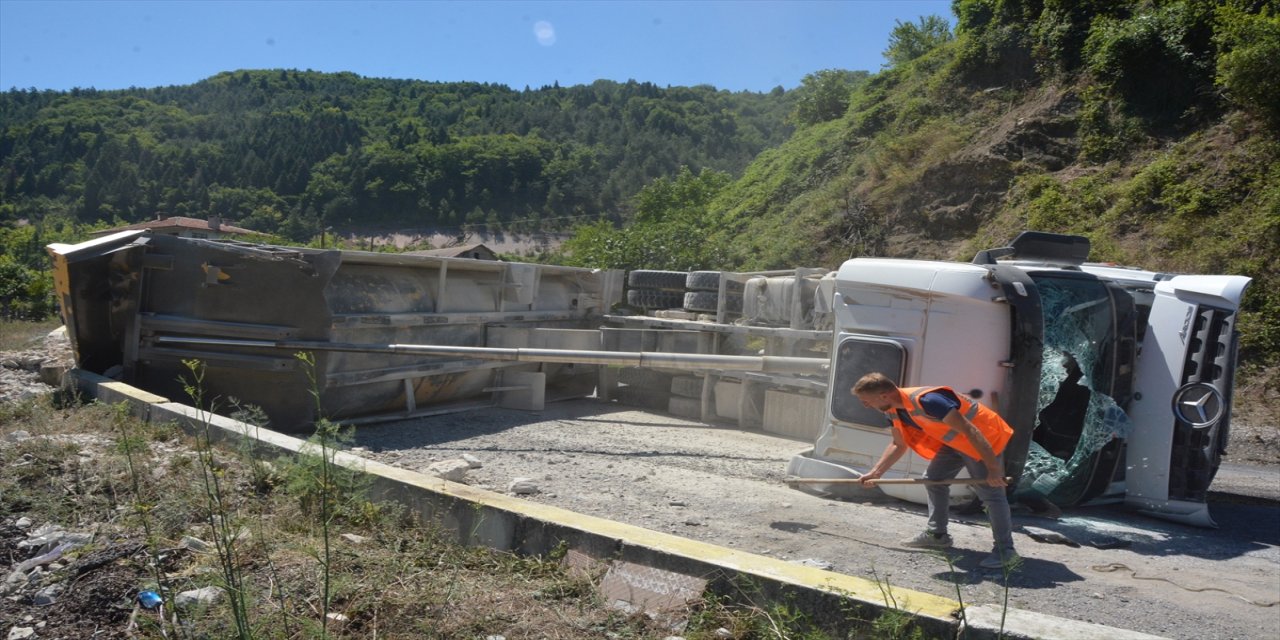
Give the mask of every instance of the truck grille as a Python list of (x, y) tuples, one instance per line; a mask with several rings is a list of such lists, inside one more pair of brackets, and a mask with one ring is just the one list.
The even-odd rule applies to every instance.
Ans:
[(1204, 501), (1210, 484), (1218, 468), (1225, 449), (1229, 426), (1233, 360), (1235, 356), (1235, 312), (1201, 305), (1195, 311), (1193, 321), (1188, 329), (1187, 348), (1180, 384), (1203, 383), (1211, 385), (1221, 393), (1224, 403), (1222, 418), (1217, 423), (1203, 428), (1195, 428), (1180, 419), (1174, 419), (1170, 467), (1169, 498), (1193, 501)]

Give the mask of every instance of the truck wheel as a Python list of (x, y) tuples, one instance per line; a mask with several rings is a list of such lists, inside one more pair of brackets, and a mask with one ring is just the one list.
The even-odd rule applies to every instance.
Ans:
[[(683, 308), (687, 310), (715, 313), (717, 309), (718, 292), (694, 291), (683, 294)], [(725, 299), (726, 311), (733, 313), (741, 313), (743, 306), (743, 298), (741, 294), (727, 294)]]
[(687, 272), (654, 270), (633, 270), (628, 275), (628, 285), (633, 288), (683, 292), (685, 288), (685, 282), (688, 275)]
[[(688, 274), (685, 283), (685, 288), (691, 291), (705, 291), (718, 292), (721, 272), (719, 271), (696, 271)], [(739, 293), (743, 291), (744, 287), (743, 283), (731, 280), (726, 280), (725, 284), (727, 293)]]
[(665, 291), (650, 289), (632, 289), (627, 292), (627, 301), (629, 305), (644, 309), (679, 309), (683, 301), (682, 293), (675, 291)]

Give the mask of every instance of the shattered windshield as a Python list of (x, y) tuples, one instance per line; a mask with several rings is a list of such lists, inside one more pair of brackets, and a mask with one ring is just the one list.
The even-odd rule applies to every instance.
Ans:
[[(1019, 493), (1031, 492), (1063, 505), (1077, 502), (1094, 481), (1100, 451), (1111, 441), (1128, 436), (1132, 422), (1113, 398), (1116, 346), (1119, 342), (1111, 292), (1102, 281), (1089, 277), (1075, 277), (1058, 274), (1032, 274), (1041, 295), (1044, 321), (1044, 348), (1038, 404), (1038, 420), (1023, 476), (1018, 488)], [(1104, 484), (1111, 478), (1100, 478)]]

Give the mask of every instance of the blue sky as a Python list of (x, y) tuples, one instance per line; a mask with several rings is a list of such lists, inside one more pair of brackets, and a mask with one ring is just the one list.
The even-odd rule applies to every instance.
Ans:
[(349, 71), (365, 76), (436, 81), (474, 81), (504, 84), (514, 88), (586, 84), (598, 79), (648, 81), (662, 86), (709, 84), (721, 89), (767, 91), (774, 87), (795, 88), (806, 74), (829, 68), (878, 70), (883, 62), (881, 54), (896, 20), (910, 21), (933, 12), (952, 20), (949, 0), (766, 1), (574, 1), (570, 2), (278, 1), (68, 1), (0, 0), (0, 91), (14, 87), (65, 90), (75, 87), (106, 89), (190, 84), (225, 70), (277, 68)]

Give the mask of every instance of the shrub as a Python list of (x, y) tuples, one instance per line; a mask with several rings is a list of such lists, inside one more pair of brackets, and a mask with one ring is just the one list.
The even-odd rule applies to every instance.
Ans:
[(1124, 19), (1102, 16), (1093, 21), (1084, 51), (1087, 69), (1097, 78), (1135, 114), (1156, 125), (1169, 125), (1181, 120), (1194, 107), (1207, 107), (1212, 87), (1211, 51), (1212, 9), (1202, 3), (1177, 2)]
[(50, 316), (54, 309), (52, 278), (51, 274), (30, 269), (16, 262), (6, 255), (0, 255), (0, 318), (11, 320), (41, 320)]
[(883, 53), (888, 66), (896, 66), (918, 58), (940, 45), (953, 39), (949, 23), (942, 17), (936, 15), (920, 16), (918, 23), (895, 21), (895, 26), (889, 37), (889, 42)]
[(1141, 120), (1126, 113), (1121, 103), (1114, 101), (1102, 87), (1092, 86), (1081, 91), (1082, 105), (1080, 116), (1080, 155), (1085, 160), (1095, 162), (1123, 158), (1147, 139)]
[(956, 31), (959, 42), (958, 52), (948, 74), (965, 84), (980, 86), (1000, 85), (1032, 80), (1037, 76), (1031, 55), (1031, 40), (1028, 28), (1041, 10), (1041, 3), (1035, 0), (954, 0), (953, 11), (958, 17)]
[(848, 109), (853, 91), (868, 78), (869, 74), (865, 71), (850, 71), (834, 69), (827, 69), (808, 74), (802, 80), (801, 86), (796, 90), (796, 106), (791, 116), (791, 120), (801, 126), (811, 125), (836, 119), (842, 117)]
[(1033, 52), (1039, 68), (1043, 74), (1053, 71), (1068, 72), (1077, 70), (1083, 62), (1082, 52), (1094, 19), (1100, 16), (1126, 17), (1135, 3), (1112, 0), (1045, 0), (1043, 10), (1032, 26)]
[(981, 32), (964, 33), (958, 39), (958, 52), (950, 68), (951, 76), (968, 85), (981, 86), (1002, 85), (1033, 80), (1037, 76), (1032, 56), (1029, 36), (1023, 25), (1011, 24), (991, 28)]
[(1280, 73), (1280, 14), (1272, 15), (1265, 8), (1261, 14), (1249, 14), (1233, 4), (1219, 7), (1216, 17), (1216, 29), (1214, 40), (1220, 52), (1216, 62), (1216, 82), (1230, 100), (1245, 110), (1258, 116), (1273, 128), (1280, 129), (1280, 93), (1277, 89), (1276, 80)]

